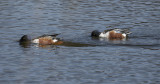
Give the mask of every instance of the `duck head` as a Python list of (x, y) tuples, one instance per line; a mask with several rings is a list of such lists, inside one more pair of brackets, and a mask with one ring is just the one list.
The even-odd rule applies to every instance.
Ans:
[(102, 33), (97, 30), (93, 30), (95, 31), (92, 31), (91, 36), (94, 37), (100, 37), (98, 36)]
[(27, 36), (27, 35), (23, 35), (19, 41), (20, 42), (28, 42), (32, 40)]

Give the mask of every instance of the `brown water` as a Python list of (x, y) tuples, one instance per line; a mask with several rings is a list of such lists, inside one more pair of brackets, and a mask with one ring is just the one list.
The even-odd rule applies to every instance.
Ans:
[[(159, 0), (1, 0), (0, 3), (0, 47), (0, 84), (160, 84), (160, 57), (159, 53), (160, 45), (160, 2)], [(68, 42), (68, 45), (58, 46), (46, 46), (40, 47), (36, 45), (21, 46), (17, 41), (21, 36), (25, 34), (30, 35), (34, 37), (45, 34), (52, 34), (55, 33), (62, 33), (59, 37)], [(108, 28), (130, 28), (132, 33), (127, 41), (109, 41), (90, 38), (90, 34), (93, 30), (97, 29), (102, 31)]]

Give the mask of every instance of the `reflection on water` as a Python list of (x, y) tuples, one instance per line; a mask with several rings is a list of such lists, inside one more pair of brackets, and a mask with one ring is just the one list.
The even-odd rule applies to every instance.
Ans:
[[(0, 84), (40, 84), (38, 83), (47, 84), (65, 84), (63, 83), (72, 84), (159, 84), (160, 77), (159, 73), (160, 69), (160, 60), (159, 56), (160, 42), (160, 38), (159, 34), (160, 30), (159, 26), (160, 20), (160, 1), (158, 0), (98, 0), (1, 0), (0, 3), (0, 47)], [(90, 35), (93, 30), (98, 30), (102, 31), (111, 28), (130, 28), (132, 33), (126, 41), (109, 41), (104, 39), (102, 40), (91, 38)], [(66, 42), (62, 45), (54, 46), (56, 45), (39, 45), (27, 43), (20, 43), (16, 41), (25, 34), (35, 37), (39, 36), (43, 34), (52, 34), (54, 33), (61, 33), (60, 37)]]
[(73, 47), (87, 47), (92, 46), (96, 46), (98, 45), (85, 44), (80, 43), (68, 42), (63, 42), (63, 43), (59, 45), (44, 45), (38, 44), (34, 44), (30, 42), (19, 42), (19, 45), (22, 47), (27, 48), (31, 46), (41, 47), (44, 48), (48, 47), (53, 48), (53, 46), (55, 47), (56, 46), (60, 46)]

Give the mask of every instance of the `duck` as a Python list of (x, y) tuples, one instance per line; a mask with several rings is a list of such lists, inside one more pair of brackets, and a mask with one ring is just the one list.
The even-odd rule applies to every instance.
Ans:
[(24, 35), (20, 38), (19, 42), (22, 43), (28, 43), (28, 42), (37, 44), (46, 45), (59, 45), (63, 43), (63, 41), (62, 41), (58, 38), (55, 37), (60, 34), (56, 34), (50, 35), (45, 34), (43, 35), (33, 39), (30, 39), (28, 35)]
[(105, 30), (102, 32), (100, 32), (97, 30), (92, 31), (91, 36), (92, 37), (106, 38), (110, 40), (122, 40), (127, 38), (129, 34), (130, 34), (132, 33), (128, 31), (130, 30), (127, 28), (120, 29), (118, 28), (114, 28), (116, 29), (111, 29)]

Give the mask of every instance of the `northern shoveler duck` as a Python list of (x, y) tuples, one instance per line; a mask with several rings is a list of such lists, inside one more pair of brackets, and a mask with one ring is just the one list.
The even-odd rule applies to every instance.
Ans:
[(26, 35), (22, 36), (20, 40), (18, 41), (21, 42), (29, 42), (43, 45), (50, 45), (54, 44), (55, 45), (59, 45), (63, 43), (59, 38), (56, 38), (57, 35), (59, 35), (59, 34), (55, 34), (53, 35), (43, 35), (33, 39), (31, 39)]
[(131, 32), (129, 32), (129, 29), (121, 29), (115, 28), (117, 29), (112, 29), (106, 30), (102, 32), (97, 31), (99, 30), (94, 30), (91, 34), (92, 37), (99, 37), (106, 38), (110, 40), (116, 40), (114, 39), (119, 40), (126, 39), (127, 37)]

